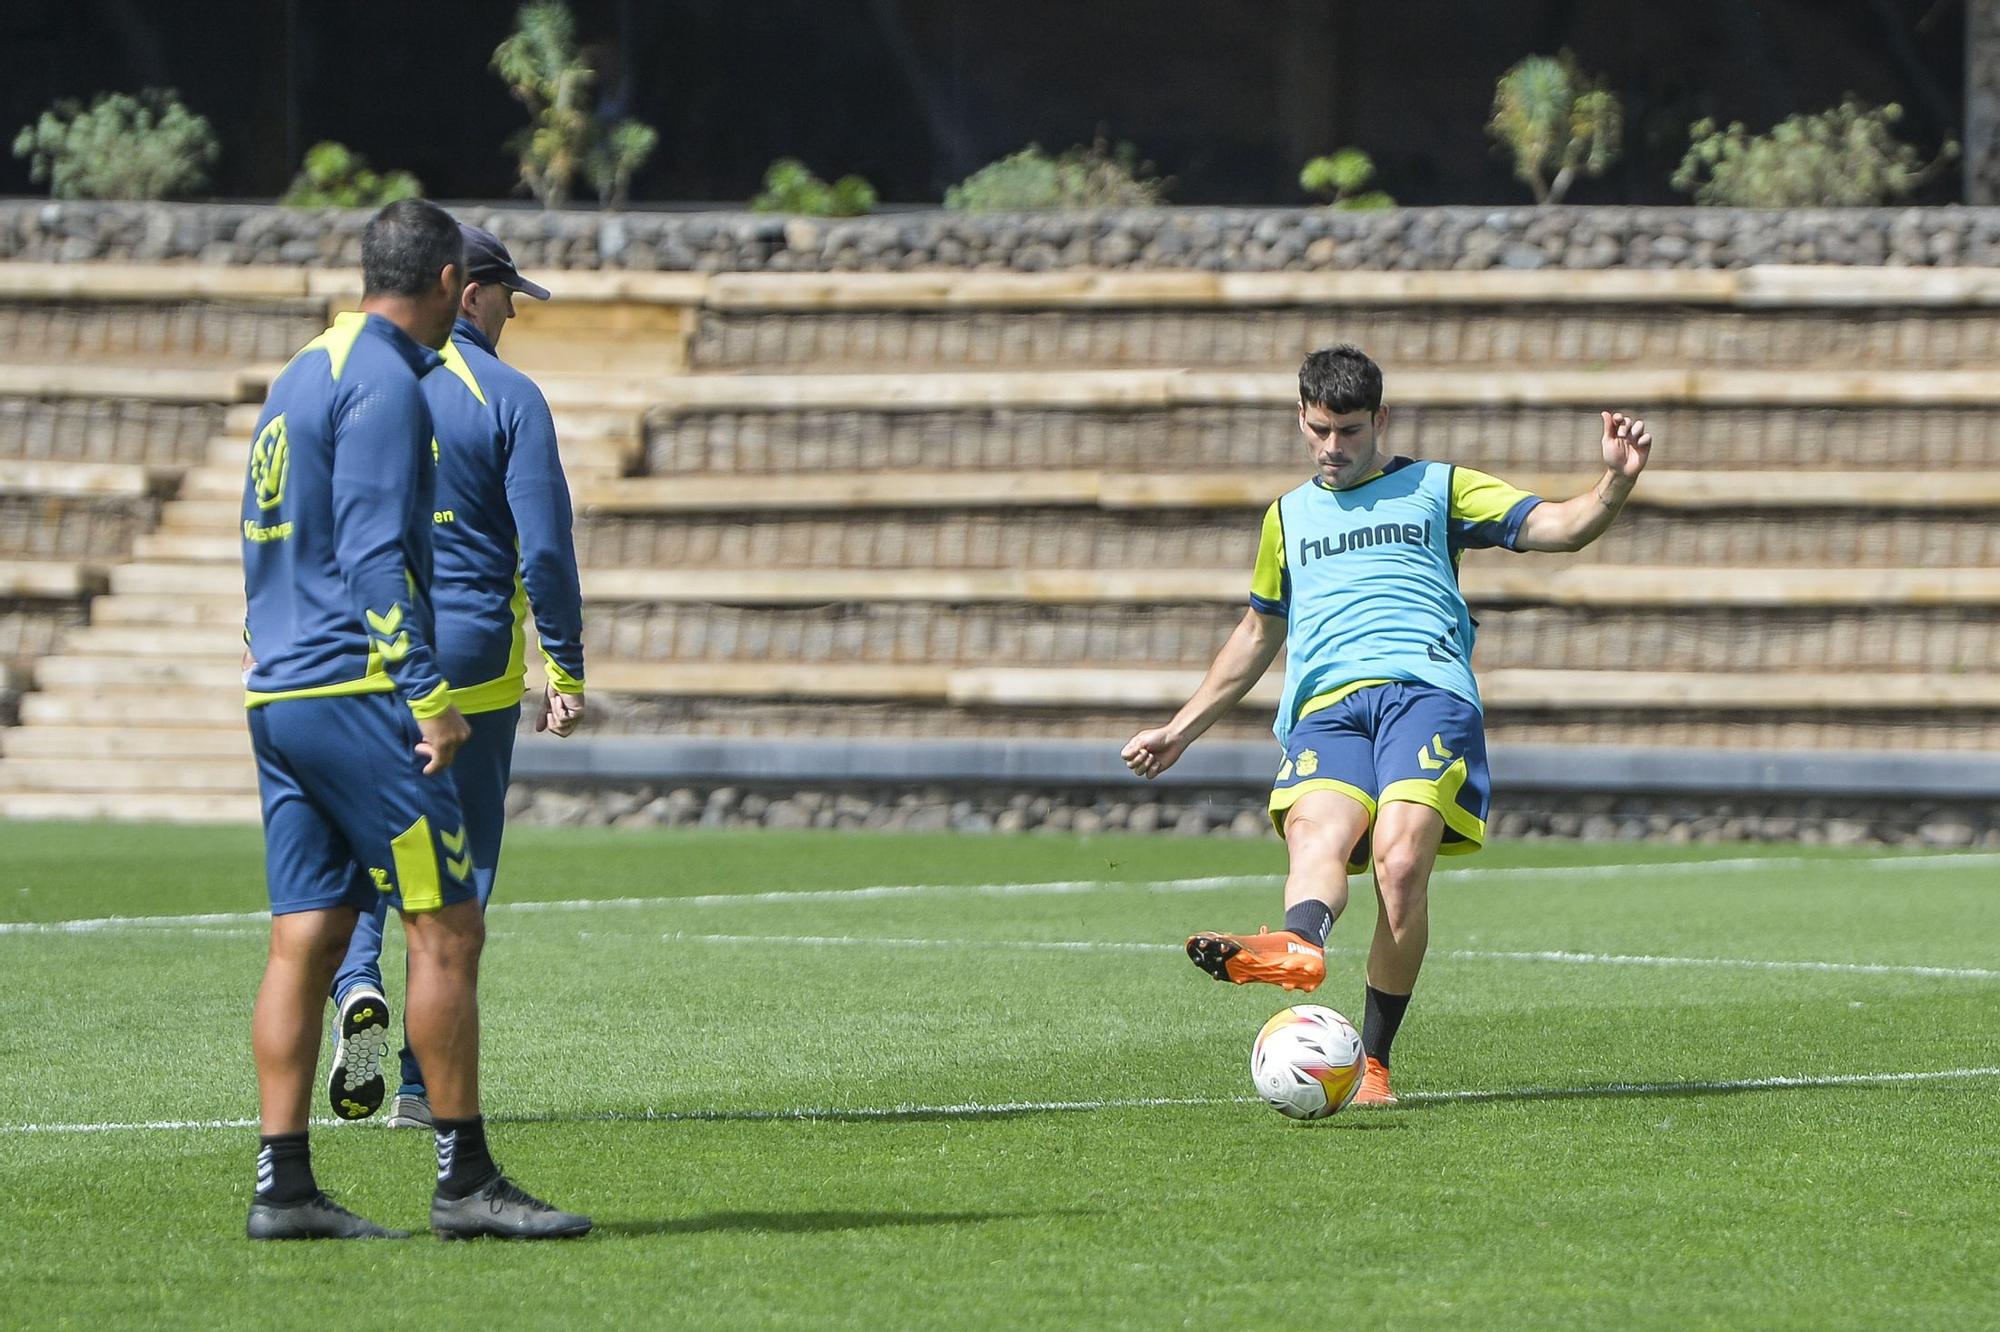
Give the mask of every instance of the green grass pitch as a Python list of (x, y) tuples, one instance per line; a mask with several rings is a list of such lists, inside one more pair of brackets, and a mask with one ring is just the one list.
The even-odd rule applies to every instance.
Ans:
[[(0, 825), (0, 1326), (361, 1327), (1790, 1327), (1987, 1326), (2000, 1306), (2000, 1005), (2000, 856), (1923, 858), (1801, 849), (1516, 845), (1446, 864), (1434, 886), (1432, 958), (1396, 1051), (1401, 1107), (1297, 1126), (1247, 1097), (1249, 1040), (1283, 995), (1210, 982), (1178, 954), (1186, 932), (1276, 923), (1282, 850), (1272, 841), (518, 831), (511, 836), (486, 960), (484, 1073), (496, 1155), (527, 1187), (599, 1220), (589, 1239), (562, 1245), (250, 1245), (240, 1234), (255, 1166), (248, 1018), (263, 951), (261, 848), (255, 831)], [(384, 1224), (421, 1225), (433, 1170), (429, 1136), (357, 1124), (315, 1129), (321, 1184)], [(1334, 937), (1329, 984), (1313, 997), (1359, 1018), (1362, 958), (1374, 911), (1363, 880)]]

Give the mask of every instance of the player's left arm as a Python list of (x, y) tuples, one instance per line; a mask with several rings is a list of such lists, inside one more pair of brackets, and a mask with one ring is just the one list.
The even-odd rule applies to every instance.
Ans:
[(580, 584), (572, 532), (573, 516), (571, 498), (561, 464), (552, 417), (543, 395), (531, 389), (510, 403), (513, 416), (505, 486), (520, 542), (521, 571), (542, 648), (547, 679), (535, 728), (563, 737), (574, 731), (584, 712), (584, 670)]
[(1569, 500), (1539, 503), (1524, 517), (1512, 549), (1524, 551), (1574, 552), (1590, 544), (1609, 530), (1647, 464), (1653, 440), (1643, 421), (1623, 413), (1603, 411), (1602, 449), (1605, 471), (1591, 489)]

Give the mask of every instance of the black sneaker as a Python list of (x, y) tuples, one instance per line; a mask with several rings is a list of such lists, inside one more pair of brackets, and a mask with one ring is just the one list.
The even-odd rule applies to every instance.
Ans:
[(399, 1090), (393, 1102), (391, 1113), (384, 1123), (387, 1128), (434, 1128), (434, 1122), (426, 1092), (422, 1090), (412, 1092)]
[(388, 1092), (381, 1065), (387, 1055), (390, 1014), (386, 998), (377, 990), (357, 988), (342, 998), (337, 1025), (338, 1043), (328, 1080), (328, 1098), (334, 1114), (342, 1120), (360, 1120), (376, 1114)]
[(409, 1239), (412, 1232), (384, 1228), (341, 1207), (322, 1191), (308, 1199), (291, 1204), (269, 1204), (254, 1201), (248, 1215), (246, 1233), (250, 1240), (318, 1239)]
[(587, 1234), (593, 1225), (589, 1217), (563, 1212), (525, 1192), (503, 1175), (496, 1173), (489, 1182), (468, 1196), (454, 1200), (434, 1195), (430, 1216), (431, 1230), (442, 1239), (463, 1239), (484, 1236), (521, 1239), (571, 1238)]

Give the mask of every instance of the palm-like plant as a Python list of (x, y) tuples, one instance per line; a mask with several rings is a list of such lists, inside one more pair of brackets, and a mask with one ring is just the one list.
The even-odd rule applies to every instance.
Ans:
[(1623, 111), (1617, 97), (1583, 75), (1570, 51), (1556, 56), (1529, 56), (1511, 67), (1497, 82), (1489, 133), (1513, 153), (1515, 176), (1530, 187), (1538, 204), (1559, 204), (1578, 175), (1598, 177), (1616, 161), (1622, 149)]
[(490, 64), (529, 112), (531, 124), (508, 142), (517, 155), (522, 184), (548, 209), (562, 208), (568, 201), (576, 173), (587, 170), (602, 200), (611, 207), (623, 204), (633, 174), (655, 147), (658, 135), (650, 127), (628, 119), (603, 126), (591, 115), (590, 95), (597, 73), (577, 48), (575, 20), (563, 0), (535, 0), (519, 10), (515, 31), (496, 47)]

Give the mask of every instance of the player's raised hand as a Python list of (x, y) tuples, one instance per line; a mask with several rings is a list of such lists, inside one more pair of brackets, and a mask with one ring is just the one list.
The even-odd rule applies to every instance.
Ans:
[(1646, 466), (1653, 441), (1642, 420), (1621, 413), (1605, 411), (1601, 413), (1604, 424), (1602, 443), (1605, 465), (1613, 472), (1628, 479), (1636, 479)]
[(1149, 780), (1159, 775), (1172, 765), (1185, 750), (1187, 742), (1176, 736), (1167, 726), (1142, 731), (1132, 737), (1122, 749), (1121, 756), (1128, 767), (1134, 774)]
[(426, 765), (422, 770), (425, 776), (435, 775), (449, 768), (459, 750), (471, 734), (469, 724), (455, 707), (448, 707), (444, 712), (433, 717), (417, 719), (422, 738), (414, 748), (417, 753), (426, 759)]

